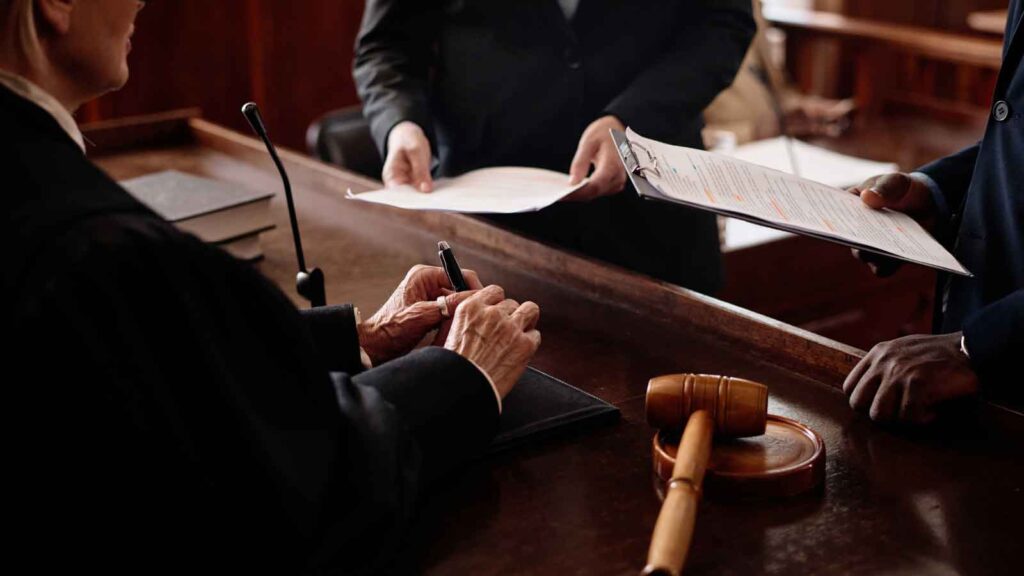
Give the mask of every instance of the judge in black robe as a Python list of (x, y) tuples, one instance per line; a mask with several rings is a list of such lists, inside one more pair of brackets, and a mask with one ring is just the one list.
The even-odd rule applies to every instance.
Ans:
[(430, 479), (486, 445), (496, 428), (499, 405), (488, 379), (466, 357), (438, 347), (426, 348), (364, 371), (351, 305), (298, 312), (281, 292), (251, 268), (165, 223), (94, 166), (52, 115), (0, 85), (0, 173), (2, 212), (4, 367), (7, 491), (5, 510), (12, 559), (41, 573), (69, 566), (94, 566), (108, 573), (368, 573), (388, 566), (417, 497)]

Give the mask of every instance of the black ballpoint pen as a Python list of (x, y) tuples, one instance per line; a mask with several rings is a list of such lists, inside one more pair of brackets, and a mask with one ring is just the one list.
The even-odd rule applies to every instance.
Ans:
[(442, 266), (447, 276), (452, 287), (457, 292), (467, 291), (469, 288), (465, 281), (460, 267), (448, 243), (441, 240), (438, 244), (438, 255), (441, 261)]

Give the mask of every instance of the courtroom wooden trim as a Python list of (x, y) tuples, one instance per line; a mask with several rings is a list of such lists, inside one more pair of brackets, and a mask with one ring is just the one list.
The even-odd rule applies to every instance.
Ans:
[(141, 141), (147, 146), (163, 146), (179, 144), (189, 141), (193, 138), (188, 122), (190, 118), (198, 117), (201, 113), (198, 108), (189, 108), (148, 115), (104, 120), (81, 125), (81, 129), (86, 140), (88, 154), (93, 155), (104, 155), (138, 145)]
[(880, 43), (918, 55), (930, 57), (954, 63), (967, 64), (998, 70), (1002, 59), (1002, 40), (990, 38), (982, 38), (919, 27), (854, 18), (833, 13), (771, 7), (765, 7), (763, 13), (768, 22), (783, 29), (875, 44)]
[(985, 10), (972, 12), (967, 15), (967, 22), (968, 26), (973, 29), (978, 31), (1003, 36), (1008, 17), (1008, 10), (1004, 9), (1002, 10)]

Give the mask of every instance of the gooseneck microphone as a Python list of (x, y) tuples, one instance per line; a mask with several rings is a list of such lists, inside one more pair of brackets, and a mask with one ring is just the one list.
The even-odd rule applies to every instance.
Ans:
[(267, 131), (257, 106), (253, 101), (243, 105), (241, 111), (256, 134), (262, 139), (282, 178), (290, 218), (290, 222), (299, 270), (296, 279), (296, 288), (298, 293), (309, 301), (312, 307), (319, 307), (326, 305), (326, 299), (323, 273), (317, 268), (307, 271), (302, 246), (300, 234), (289, 178), (273, 144), (268, 137)]

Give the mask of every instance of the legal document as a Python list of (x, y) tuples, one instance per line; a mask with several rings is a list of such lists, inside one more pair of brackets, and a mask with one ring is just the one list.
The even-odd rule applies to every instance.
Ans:
[(626, 133), (613, 131), (612, 136), (635, 187), (641, 196), (688, 205), (771, 227), (842, 243), (854, 247), (964, 275), (971, 275), (955, 258), (911, 217), (892, 210), (874, 210), (863, 204), (859, 197), (838, 188), (726, 156), (668, 144), (645, 138), (628, 129)]
[[(844, 188), (854, 186), (873, 176), (898, 171), (898, 167), (895, 163), (877, 162), (840, 154), (817, 146), (794, 139), (791, 141), (792, 151), (799, 176), (831, 186)], [(772, 168), (784, 172), (793, 173), (793, 164), (785, 137), (779, 137), (753, 142), (739, 146), (732, 150), (721, 151), (725, 155), (768, 168)]]
[(491, 213), (504, 214), (537, 211), (558, 201), (584, 186), (587, 180), (573, 186), (569, 186), (569, 175), (544, 169), (517, 167), (495, 167), (475, 170), (457, 177), (436, 179), (432, 192), (422, 192), (412, 186), (405, 185), (356, 194), (349, 191), (348, 198), (407, 209), (447, 211), (470, 213)]

